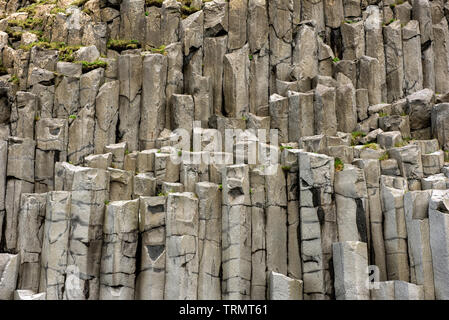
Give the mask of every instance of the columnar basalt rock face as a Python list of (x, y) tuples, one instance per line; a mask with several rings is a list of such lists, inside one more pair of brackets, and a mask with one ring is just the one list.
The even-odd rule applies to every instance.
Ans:
[(304, 299), (323, 299), (327, 296), (331, 295), (333, 287), (330, 272), (330, 262), (332, 255), (332, 243), (337, 241), (337, 225), (335, 207), (332, 195), (333, 191), (334, 175), (334, 160), (328, 156), (315, 154), (306, 152), (300, 152), (298, 160), (299, 164), (300, 212), (301, 236), (301, 250), (303, 271), (304, 291)]
[(366, 243), (355, 241), (347, 241), (343, 242), (338, 242), (333, 244), (333, 259), (335, 274), (335, 294), (337, 300), (369, 300), (370, 296), (369, 289), (367, 285), (366, 277), (368, 268), (367, 248)]
[(81, 299), (370, 299), (448, 299), (449, 275), (447, 227), (449, 176), (449, 62), (447, 6), (440, 1), (418, 0), (395, 1), (325, 0), (246, 0), (80, 1), (76, 4), (5, 0), (0, 6), (0, 299), (34, 300)]
[(54, 191), (47, 194), (46, 211), (42, 248), (41, 255), (41, 268), (39, 290), (41, 292), (46, 292), (46, 296), (47, 300), (63, 300), (64, 284), (67, 266), (67, 259), (69, 239), (70, 222), (71, 216), (71, 193), (67, 191)]
[(140, 266), (138, 266), (138, 272), (136, 282), (136, 294), (135, 298), (141, 300), (164, 300), (165, 276), (166, 244), (166, 197), (160, 197), (140, 197), (139, 214), (139, 229), (141, 240)]
[(235, 299), (249, 299), (251, 292), (251, 223), (249, 174), (247, 165), (234, 165), (225, 167), (223, 171), (222, 210), (222, 266), (223, 270), (222, 287), (222, 298), (230, 300)]
[(109, 201), (109, 172), (101, 169), (88, 168), (75, 172), (71, 189), (71, 215), (67, 261), (67, 265), (73, 267), (70, 274), (66, 277), (66, 286), (68, 286), (70, 281), (79, 281), (79, 288), (69, 291), (65, 291), (65, 298), (71, 300), (86, 299), (95, 300), (99, 298), (100, 281), (100, 272), (101, 254), (103, 242), (103, 233), (104, 211), (106, 203)]
[(134, 292), (136, 265), (136, 257), (138, 241), (138, 227), (139, 199), (126, 201), (114, 201), (109, 203), (106, 209), (103, 228), (103, 236), (104, 242), (102, 248), (100, 274), (100, 289), (99, 296), (100, 300), (130, 300), (134, 299)]
[(198, 287), (199, 254), (198, 249), (199, 216), (198, 207), (198, 200), (194, 194), (189, 192), (183, 193), (173, 193), (168, 195), (167, 202), (166, 235), (166, 277), (164, 298), (174, 300), (193, 300), (197, 299)]

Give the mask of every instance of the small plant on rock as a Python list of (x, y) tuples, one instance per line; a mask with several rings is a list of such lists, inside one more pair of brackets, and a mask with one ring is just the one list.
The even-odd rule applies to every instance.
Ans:
[(344, 169), (344, 165), (343, 161), (339, 158), (337, 156), (334, 161), (334, 165), (335, 171), (342, 171)]

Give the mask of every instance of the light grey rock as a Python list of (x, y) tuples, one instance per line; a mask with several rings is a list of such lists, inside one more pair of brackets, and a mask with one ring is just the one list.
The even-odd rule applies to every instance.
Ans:
[(359, 74), (357, 82), (357, 89), (363, 88), (368, 90), (369, 105), (373, 105), (381, 103), (382, 99), (382, 80), (380, 76), (380, 70), (381, 66), (378, 60), (375, 58), (367, 56), (363, 56), (359, 58), (358, 66), (359, 70)]
[(414, 20), (410, 20), (402, 29), (403, 52), (404, 66), (404, 80), (403, 87), (405, 96), (420, 90), (423, 89), (423, 69), (421, 59), (421, 45), (419, 25), (418, 21)]
[(448, 299), (449, 293), (447, 286), (445, 285), (448, 281), (447, 272), (449, 265), (447, 257), (448, 255), (447, 237), (448, 213), (448, 204), (449, 195), (446, 190), (433, 190), (429, 203), (429, 212), (428, 210), (429, 220), (430, 248), (431, 249), (435, 291), (435, 297), (437, 300)]
[(251, 212), (248, 206), (251, 202), (249, 188), (249, 174), (247, 165), (233, 165), (226, 166), (223, 170), (222, 211), (222, 266), (223, 270), (222, 291), (222, 299), (226, 300), (239, 299), (249, 299), (251, 287), (251, 222)]
[(333, 259), (335, 278), (335, 294), (337, 300), (370, 300), (370, 293), (367, 284), (368, 272), (368, 264), (367, 247), (366, 243), (357, 241), (345, 241), (345, 242), (332, 243), (334, 261)]
[(303, 269), (304, 293), (305, 300), (318, 299), (323, 299), (332, 292), (332, 280), (330, 276), (330, 261), (332, 257), (332, 250), (331, 246), (333, 242), (337, 242), (337, 223), (336, 218), (335, 205), (332, 199), (334, 176), (334, 159), (324, 155), (315, 154), (301, 151), (298, 156), (299, 168), (299, 183), (301, 246), (301, 256)]
[(142, 64), (142, 56), (135, 54), (126, 54), (118, 56), (118, 79), (120, 83), (119, 120), (119, 132), (121, 139), (126, 141), (130, 151), (135, 151), (139, 149), (138, 142), (139, 133), (138, 132), (138, 127), (136, 124), (140, 122), (140, 111), (141, 95), (138, 94), (142, 86), (143, 69)]
[(218, 185), (210, 182), (198, 182), (195, 187), (195, 192), (198, 196), (199, 202), (199, 222), (198, 255), (199, 263), (198, 286), (198, 300), (221, 300), (221, 282), (219, 277), (221, 262), (221, 213), (221, 196)]
[(66, 151), (68, 142), (68, 122), (64, 119), (60, 119), (44, 118), (36, 122), (36, 145), (38, 149), (46, 151), (54, 150), (55, 151)]
[(282, 274), (272, 271), (271, 270), (269, 278), (269, 300), (303, 300), (303, 295), (302, 291), (303, 289), (301, 280), (290, 278)]
[(249, 67), (248, 50), (248, 46), (246, 45), (240, 49), (228, 54), (224, 55), (223, 66), (223, 85), (224, 105), (224, 109), (229, 116), (234, 117), (242, 117), (244, 113), (249, 111), (248, 88), (248, 71)]
[(288, 91), (287, 95), (288, 95), (289, 110), (288, 111), (288, 141), (298, 141), (301, 137), (314, 135), (315, 131), (313, 118), (314, 120), (314, 106), (313, 102), (314, 94), (311, 92), (305, 93), (301, 93), (292, 91)]
[(114, 168), (118, 169), (122, 169), (124, 164), (124, 159), (126, 151), (128, 146), (127, 142), (122, 142), (120, 143), (112, 144), (104, 146), (104, 152), (108, 153), (112, 153), (112, 162), (111, 166)]
[(109, 199), (112, 201), (127, 200), (131, 200), (133, 192), (133, 178), (134, 176), (132, 172), (119, 169), (107, 168), (110, 177), (109, 182)]
[(102, 85), (95, 100), (95, 134), (94, 145), (95, 143), (94, 151), (98, 154), (103, 152), (105, 147), (116, 142), (116, 128), (119, 115), (119, 81), (111, 81)]
[(103, 228), (103, 242), (101, 258), (100, 275), (100, 283), (99, 300), (134, 300), (135, 275), (136, 269), (136, 254), (138, 243), (138, 228), (139, 206), (139, 199), (127, 201), (114, 201), (109, 203), (106, 207)]
[(0, 300), (13, 300), (18, 274), (20, 260), (20, 256), (17, 254), (15, 255), (6, 253), (2, 253), (0, 256), (0, 268), (1, 272), (0, 283)]
[(315, 134), (335, 135), (337, 131), (337, 120), (336, 115), (335, 96), (335, 88), (324, 86), (319, 84), (315, 89), (314, 102), (315, 117), (314, 122), (315, 130)]
[(34, 139), (34, 125), (37, 109), (37, 98), (34, 94), (27, 92), (19, 91), (16, 95), (15, 105), (14, 103), (12, 107), (10, 119), (11, 133), (14, 136), (25, 138)]
[(47, 195), (44, 193), (42, 194), (22, 194), (21, 198), (19, 215), (18, 220), (18, 233), (17, 248), (20, 255), (20, 261), (17, 288), (31, 290), (35, 292), (39, 291), (40, 267), (40, 258), (42, 246)]
[(14, 300), (46, 300), (46, 293), (35, 293), (31, 290), (16, 290), (14, 293)]
[(411, 282), (423, 286), (424, 294), (424, 299), (429, 300), (435, 300), (435, 295), (432, 258), (430, 245), (429, 224), (428, 216), (429, 206), (429, 200), (433, 191), (412, 191), (405, 194), (404, 199), (404, 206), (408, 240), (408, 245), (410, 265), (410, 272)]
[(248, 5), (248, 1), (244, 0), (230, 0), (228, 3), (228, 43), (227, 45), (229, 50), (240, 49), (247, 41), (247, 25)]
[[(56, 191), (47, 193), (46, 210), (41, 257), (40, 261), (41, 267), (39, 290), (41, 292), (46, 292), (46, 300), (63, 300), (64, 287), (67, 265), (67, 259), (69, 240), (71, 212), (70, 210), (71, 204), (71, 193), (68, 191)], [(70, 288), (65, 288), (67, 290)]]
[(359, 241), (369, 243), (370, 236), (369, 231), (369, 218), (368, 197), (365, 179), (364, 171), (351, 165), (346, 165), (342, 171), (335, 172), (334, 191), (335, 191), (336, 207), (338, 238), (340, 242), (351, 241)]
[(193, 300), (197, 299), (198, 285), (199, 255), (198, 248), (198, 236), (199, 228), (198, 221), (199, 217), (198, 206), (198, 200), (193, 193), (186, 192), (182, 193), (169, 193), (167, 200), (166, 237), (166, 260), (165, 289), (164, 298), (176, 300)]
[(136, 281), (136, 299), (143, 300), (161, 300), (164, 298), (165, 278), (166, 246), (166, 232), (165, 228), (166, 214), (166, 197), (140, 197), (139, 216), (139, 229), (142, 239), (140, 266), (138, 266), (138, 271)]
[(404, 209), (404, 195), (406, 190), (387, 186), (381, 185), (381, 191), (382, 209), (384, 217), (384, 236), (386, 257), (387, 269), (387, 278), (390, 280), (399, 280), (408, 281), (409, 277), (409, 267), (407, 245), (407, 234)]
[(67, 258), (67, 265), (74, 267), (66, 277), (65, 286), (68, 287), (70, 282), (74, 281), (79, 284), (78, 288), (64, 291), (64, 298), (68, 300), (98, 300), (99, 296), (100, 282), (99, 283), (100, 273), (101, 251), (103, 241), (102, 237), (105, 206), (109, 199), (109, 172), (105, 170), (92, 168), (86, 168), (83, 170), (75, 171), (71, 188), (72, 201), (70, 207), (71, 217), (70, 221), (69, 244)]
[(142, 102), (139, 131), (139, 141), (140, 149), (149, 149), (155, 147), (155, 141), (165, 126), (165, 111), (166, 103), (165, 88), (167, 76), (167, 59), (165, 56), (158, 54), (150, 54), (145, 57), (143, 61), (143, 67), (142, 74), (143, 78), (142, 89)]

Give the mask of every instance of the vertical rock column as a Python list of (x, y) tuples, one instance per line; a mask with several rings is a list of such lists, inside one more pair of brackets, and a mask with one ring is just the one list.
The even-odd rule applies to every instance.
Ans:
[(100, 274), (101, 251), (103, 243), (103, 227), (105, 206), (109, 200), (109, 172), (103, 169), (85, 168), (74, 173), (72, 186), (71, 217), (68, 258), (67, 263), (73, 273), (68, 276), (66, 280), (66, 287), (72, 281), (79, 281), (79, 289), (64, 292), (64, 297), (70, 300), (98, 300), (100, 284), (99, 280)]
[(198, 286), (198, 299), (203, 300), (221, 300), (221, 282), (220, 278), (221, 258), (221, 193), (217, 184), (206, 182), (200, 182), (196, 184), (195, 192), (199, 199), (199, 231), (198, 254), (199, 263)]
[(286, 174), (287, 207), (287, 276), (294, 279), (302, 279), (302, 270), (300, 244), (300, 221), (299, 216), (300, 212), (299, 193), (299, 177), (298, 173), (299, 169), (298, 159), (299, 149), (284, 149), (282, 154), (283, 164), (283, 169)]
[(262, 300), (266, 299), (267, 280), (266, 265), (266, 217), (265, 208), (266, 204), (265, 200), (266, 198), (265, 179), (263, 172), (260, 168), (254, 168), (250, 173), (250, 186), (251, 208), (251, 262), (252, 271), (251, 272), (251, 300)]
[(380, 194), (380, 174), (381, 174), (379, 161), (376, 159), (362, 159), (354, 161), (354, 164), (364, 170), (366, 184), (368, 196), (369, 208), (371, 243), (371, 249), (368, 255), (370, 265), (374, 265), (378, 267), (379, 271), (379, 280), (383, 281), (387, 280), (385, 249), (383, 230), (383, 218)]
[(127, 142), (129, 151), (137, 151), (138, 149), (139, 126), (137, 125), (140, 121), (141, 88), (142, 86), (142, 74), (143, 70), (142, 65), (142, 56), (135, 54), (126, 54), (118, 56), (118, 79), (120, 82), (119, 115), (119, 135), (118, 140)]
[(248, 45), (246, 45), (241, 48), (225, 55), (223, 63), (224, 67), (223, 79), (224, 111), (228, 117), (241, 118), (245, 113), (249, 111), (248, 77), (249, 69), (249, 56)]
[(410, 265), (410, 282), (423, 286), (425, 300), (435, 300), (435, 294), (433, 268), (430, 243), (429, 224), (429, 200), (433, 191), (427, 190), (425, 191), (411, 191), (406, 193), (404, 197), (404, 205), (408, 242), (408, 249)]
[(386, 78), (386, 84), (388, 89), (387, 94), (387, 102), (391, 103), (403, 97), (403, 80), (404, 76), (403, 63), (402, 38), (401, 21), (397, 20), (384, 27), (383, 33), (384, 37), (385, 56)]
[(198, 235), (199, 227), (198, 198), (192, 193), (187, 192), (183, 193), (169, 193), (167, 201), (166, 236), (166, 275), (164, 299), (170, 300), (196, 300), (198, 289), (198, 272), (199, 268), (198, 249)]
[(419, 23), (415, 20), (410, 20), (402, 29), (403, 52), (404, 80), (403, 86), (404, 94), (408, 95), (422, 89), (423, 87), (423, 72), (421, 58), (421, 47)]
[(302, 267), (304, 286), (304, 299), (308, 300), (323, 299), (329, 298), (332, 294), (333, 288), (333, 280), (330, 273), (332, 253), (332, 243), (337, 241), (337, 225), (335, 207), (334, 203), (332, 199), (334, 178), (334, 163), (333, 158), (323, 155), (300, 151), (299, 156), (299, 185), (301, 241), (301, 251)]
[(54, 165), (56, 158), (63, 162), (67, 157), (68, 131), (68, 123), (66, 119), (60, 119), (44, 118), (36, 122), (36, 144), (35, 167), (35, 192), (40, 193), (54, 190)]
[(404, 189), (399, 189), (381, 184), (381, 195), (384, 219), (384, 237), (386, 253), (387, 273), (387, 280), (396, 280), (409, 281), (409, 268), (407, 246), (407, 234), (404, 209), (404, 193), (409, 190)]
[(8, 142), (0, 139), (0, 246), (1, 244), (1, 240), (3, 237), (2, 232), (3, 234), (3, 226), (5, 214), (5, 205), (6, 185), (7, 163), (8, 163), (7, 158), (8, 146)]
[(433, 25), (433, 32), (435, 40), (433, 43), (434, 45), (434, 51), (435, 57), (434, 61), (435, 65), (435, 92), (444, 93), (449, 92), (449, 31), (448, 24), (446, 19), (442, 19), (439, 23)]
[(270, 56), (270, 70), (271, 70), (269, 83), (270, 93), (271, 94), (275, 93), (275, 85), (277, 79), (285, 81), (289, 80), (288, 78), (288, 69), (290, 68), (292, 55), (292, 42), (293, 38), (292, 21), (293, 16), (291, 11), (293, 2), (289, 0), (268, 1), (269, 36)]
[(421, 54), (423, 77), (423, 87), (435, 91), (435, 80), (434, 57), (434, 38), (432, 24), (432, 15), (431, 2), (427, 0), (414, 0), (412, 3), (412, 18), (419, 22), (421, 48), (422, 56)]
[(364, 171), (351, 165), (345, 165), (344, 169), (335, 173), (335, 180), (334, 185), (336, 204), (338, 235), (339, 242), (352, 241), (358, 241), (370, 244), (369, 221), (369, 211), (367, 190), (366, 185)]
[(265, 175), (266, 203), (266, 249), (267, 271), (270, 272), (272, 271), (287, 275), (287, 234), (288, 230), (287, 225), (287, 204), (286, 181), (284, 173), (280, 166), (277, 166), (277, 171), (273, 170), (272, 174)]
[(379, 9), (376, 5), (369, 5), (366, 10), (367, 17), (364, 22), (365, 32), (365, 54), (378, 60), (379, 65), (378, 74), (379, 80), (380, 80), (381, 98), (382, 101), (386, 101), (387, 95), (387, 91), (385, 69), (385, 58), (383, 38), (382, 29), (382, 18), (381, 13)]
[(251, 113), (256, 114), (260, 106), (264, 106), (268, 105), (269, 87), (269, 65), (270, 61), (269, 46), (269, 26), (267, 4), (267, 0), (248, 0), (248, 18), (247, 23), (250, 65), (249, 76), (249, 102), (250, 106), (249, 109)]
[(368, 284), (368, 268), (367, 247), (366, 243), (355, 241), (348, 241), (344, 242), (332, 243), (333, 253), (333, 263), (335, 275), (335, 294), (337, 300), (370, 300), (370, 294)]
[(142, 74), (142, 100), (140, 117), (139, 138), (139, 144), (140, 150), (150, 149), (155, 147), (155, 142), (158, 137), (160, 132), (165, 128), (165, 113), (166, 101), (165, 90), (167, 78), (167, 57), (160, 54), (149, 54), (143, 59)]
[(166, 197), (140, 197), (140, 204), (139, 208), (140, 212), (139, 230), (141, 234), (141, 246), (140, 259), (140, 266), (138, 266), (138, 271), (136, 285), (136, 294), (135, 298), (141, 300), (164, 300), (165, 281), (166, 251)]
[(138, 223), (139, 199), (127, 201), (113, 201), (107, 205), (106, 210), (103, 228), (103, 232), (104, 242), (102, 248), (100, 276), (100, 291), (99, 296), (100, 300), (134, 300), (135, 275), (136, 269), (136, 254), (138, 242)]
[[(97, 94), (104, 80), (104, 70), (100, 68), (82, 75), (81, 75), (79, 84), (80, 90), (79, 96), (80, 110), (76, 115), (72, 115), (68, 117), (69, 134), (68, 145), (68, 160), (75, 164), (81, 163), (84, 157), (89, 155), (95, 151), (95, 112), (96, 114), (95, 106)], [(62, 162), (64, 159), (60, 159)]]
[(47, 194), (22, 194), (18, 225), (18, 241), (17, 245), (20, 256), (20, 263), (17, 289), (28, 289), (38, 293), (39, 288), (40, 272), (40, 259), (42, 247), (43, 235), (45, 218), (46, 202)]
[(445, 190), (433, 190), (429, 204), (429, 225), (430, 241), (435, 289), (435, 298), (438, 300), (445, 300), (449, 299), (449, 289), (448, 285), (449, 281), (449, 238), (448, 234), (449, 226), (449, 207), (448, 203), (449, 199), (449, 193)]
[(222, 215), (222, 299), (228, 300), (245, 299), (250, 299), (251, 291), (251, 211), (249, 207), (251, 203), (249, 188), (249, 174), (247, 165), (231, 165), (223, 168)]
[(4, 228), (5, 246), (5, 251), (13, 253), (17, 252), (17, 240), (18, 236), (17, 232), (18, 220), (20, 205), (20, 198), (22, 193), (32, 193), (34, 190), (35, 141), (27, 138), (10, 137), (8, 140), (8, 161), (7, 170), (6, 199), (5, 205), (6, 211), (6, 228)]
[(1, 253), (0, 256), (0, 300), (13, 300), (15, 290), (17, 281), (19, 266), (20, 259), (19, 255), (15, 255), (6, 253)]
[(47, 193), (46, 210), (42, 248), (40, 265), (41, 264), (39, 292), (46, 292), (47, 300), (62, 300), (63, 296), (66, 271), (71, 212), (71, 193), (67, 191), (55, 191)]
[(120, 84), (118, 80), (108, 82), (101, 86), (95, 101), (95, 130), (94, 151), (97, 155), (103, 153), (105, 147), (116, 142), (116, 128), (119, 115), (119, 94)]

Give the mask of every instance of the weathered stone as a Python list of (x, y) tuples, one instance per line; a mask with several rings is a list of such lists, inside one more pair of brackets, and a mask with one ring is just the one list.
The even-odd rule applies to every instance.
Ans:
[(368, 268), (367, 248), (366, 243), (355, 241), (348, 241), (344, 242), (332, 243), (334, 261), (333, 261), (335, 276), (335, 294), (337, 300), (370, 300), (370, 294), (367, 286)]
[(385, 49), (386, 84), (388, 89), (387, 92), (387, 101), (392, 102), (400, 99), (403, 95), (403, 82), (404, 74), (402, 44), (402, 38), (401, 25), (402, 21), (397, 20), (391, 23), (383, 29)]
[(335, 173), (334, 192), (335, 190), (338, 237), (340, 242), (351, 241), (359, 241), (369, 243), (370, 236), (369, 233), (369, 220), (368, 197), (365, 180), (364, 170), (348, 165), (342, 170)]
[(139, 209), (139, 229), (142, 239), (140, 266), (138, 268), (138, 272), (136, 284), (136, 299), (143, 300), (162, 300), (164, 297), (165, 275), (166, 249), (165, 245), (166, 241), (165, 225), (166, 213), (166, 197), (141, 197)]
[(341, 24), (341, 30), (343, 45), (343, 59), (348, 60), (353, 60), (359, 58), (365, 54), (365, 41), (364, 26), (363, 21), (352, 23), (345, 23)]
[(404, 199), (404, 206), (407, 230), (410, 267), (410, 272), (411, 282), (419, 285), (423, 285), (424, 293), (425, 300), (435, 300), (433, 269), (430, 244), (429, 225), (428, 215), (429, 207), (429, 202), (432, 191), (412, 191), (405, 194)]
[(196, 184), (195, 192), (198, 196), (199, 200), (199, 226), (198, 251), (199, 259), (198, 290), (198, 300), (221, 300), (221, 282), (219, 276), (221, 261), (221, 250), (220, 246), (221, 240), (221, 198), (218, 185), (208, 182), (200, 182)]
[(222, 299), (230, 300), (233, 299), (250, 299), (251, 279), (251, 212), (248, 206), (250, 202), (248, 165), (233, 165), (225, 167), (223, 175), (222, 208), (222, 266), (223, 270), (222, 291)]
[(6, 253), (2, 253), (0, 256), (0, 268), (1, 272), (0, 283), (0, 300), (13, 300), (19, 270), (20, 256)]
[[(67, 191), (56, 191), (47, 193), (46, 210), (40, 265), (41, 263), (41, 269), (39, 291), (46, 293), (47, 300), (63, 300), (63, 295), (67, 264), (67, 256), (68, 252), (70, 223), (71, 213), (70, 209), (71, 205), (71, 193)], [(64, 289), (66, 290), (74, 288), (71, 286)]]
[(337, 223), (334, 203), (332, 199), (334, 176), (334, 162), (332, 158), (322, 155), (304, 152), (300, 152), (298, 160), (299, 164), (300, 210), (301, 246), (301, 254), (303, 269), (304, 293), (304, 298), (308, 300), (313, 299), (324, 299), (326, 295), (330, 295), (332, 291), (332, 280), (330, 274), (330, 263), (332, 256), (332, 251), (331, 244), (337, 241)]
[(134, 176), (132, 172), (127, 171), (118, 169), (108, 168), (109, 173), (110, 177), (109, 186), (109, 190), (110, 192), (109, 197), (111, 201), (127, 200), (131, 200), (133, 191), (133, 178)]
[(145, 56), (143, 62), (143, 69), (142, 74), (143, 78), (142, 89), (142, 102), (140, 122), (139, 133), (139, 141), (140, 149), (149, 149), (155, 147), (155, 141), (165, 126), (165, 111), (166, 103), (165, 88), (167, 76), (167, 59), (165, 56), (158, 54), (152, 54)]
[(421, 57), (421, 46), (419, 24), (417, 20), (411, 20), (402, 28), (402, 32), (404, 69), (404, 80), (403, 87), (405, 96), (422, 89), (423, 87), (423, 75)]
[(416, 130), (423, 129), (431, 126), (431, 111), (434, 101), (434, 94), (432, 90), (428, 89), (423, 89), (412, 94), (406, 97), (407, 101), (405, 112), (409, 115), (410, 121), (410, 130)]
[(166, 270), (165, 291), (164, 298), (178, 300), (194, 300), (197, 298), (199, 261), (198, 242), (198, 234), (199, 230), (198, 221), (199, 217), (198, 206), (198, 200), (193, 193), (184, 192), (186, 193), (172, 193), (168, 195), (167, 202), (166, 235)]
[(112, 144), (116, 142), (116, 128), (119, 115), (119, 81), (111, 81), (102, 85), (95, 100), (95, 138), (94, 142), (95, 146), (94, 149), (95, 153), (103, 153), (105, 146)]
[(223, 81), (224, 109), (227, 114), (232, 117), (240, 117), (244, 115), (244, 113), (249, 111), (248, 90), (248, 70), (249, 66), (248, 51), (248, 46), (245, 46), (240, 49), (225, 55), (223, 62), (224, 66)]
[(71, 281), (78, 281), (79, 287), (64, 291), (64, 298), (70, 300), (97, 300), (99, 296), (100, 283), (99, 281), (100, 273), (101, 251), (103, 241), (102, 237), (105, 205), (108, 201), (109, 193), (109, 172), (101, 169), (87, 168), (83, 170), (75, 171), (71, 188), (72, 192), (72, 199), (70, 207), (71, 217), (71, 223), (69, 235), (69, 248), (67, 256), (67, 265), (74, 267), (67, 276), (65, 286), (68, 287)]
[(404, 196), (405, 190), (381, 185), (381, 189), (382, 209), (384, 217), (384, 235), (387, 269), (387, 278), (390, 280), (399, 280), (408, 281), (409, 277), (409, 268), (407, 248), (407, 234), (404, 210)]
[(275, 272), (271, 270), (269, 278), (269, 300), (303, 300), (302, 286), (303, 284), (301, 280), (290, 278), (280, 273)]
[(42, 247), (46, 202), (46, 193), (42, 194), (22, 194), (20, 204), (20, 209), (18, 221), (18, 233), (17, 248), (20, 255), (20, 263), (17, 288), (21, 289), (28, 289), (36, 292), (39, 290), (40, 268), (40, 256)]
[(322, 85), (318, 85), (315, 90), (314, 101), (315, 117), (314, 122), (315, 130), (315, 134), (335, 135), (337, 131), (337, 124), (335, 102), (335, 88), (327, 87)]
[(134, 300), (134, 292), (136, 265), (136, 254), (138, 243), (138, 228), (139, 206), (139, 199), (128, 201), (113, 201), (107, 205), (104, 219), (103, 230), (103, 241), (101, 258), (100, 277), (100, 285), (99, 300)]
[(379, 71), (381, 67), (379, 61), (375, 58), (370, 57), (366, 56), (362, 56), (359, 60), (359, 75), (357, 83), (357, 89), (364, 88), (368, 90), (369, 105), (373, 105), (381, 103), (382, 99), (382, 81)]
[(35, 293), (31, 290), (16, 290), (14, 293), (14, 300), (46, 300), (46, 293)]

